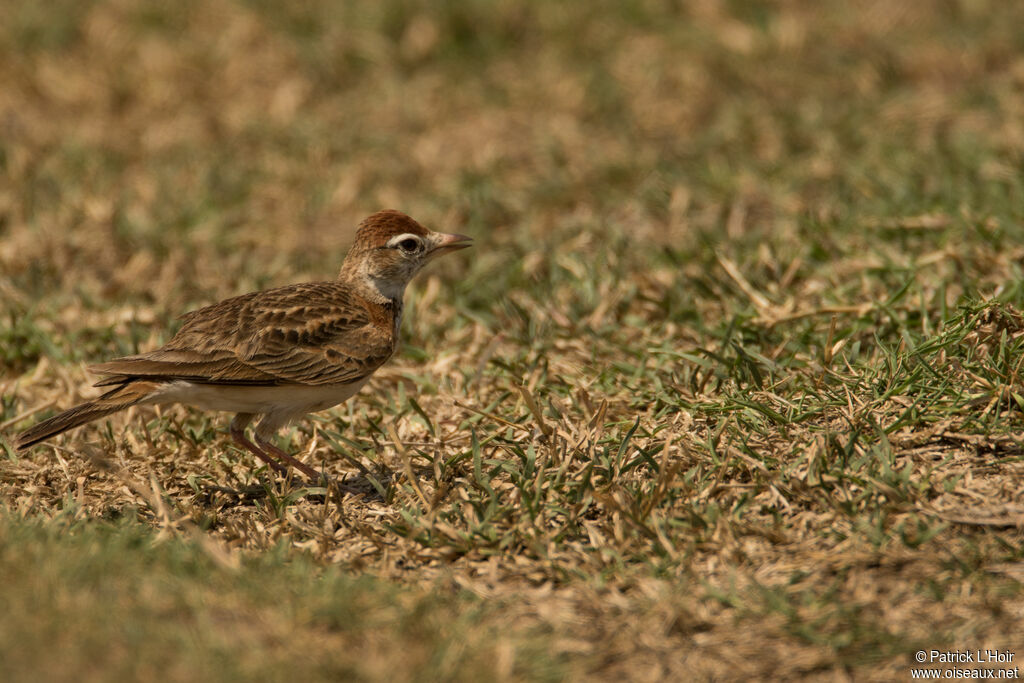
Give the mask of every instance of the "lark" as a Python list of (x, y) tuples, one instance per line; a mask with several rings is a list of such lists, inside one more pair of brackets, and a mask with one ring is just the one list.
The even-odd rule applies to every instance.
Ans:
[[(294, 467), (315, 481), (319, 472), (274, 445), (271, 440), (283, 426), (308, 414), (335, 406), (351, 398), (396, 351), (406, 286), (423, 267), (438, 256), (471, 246), (469, 236), (432, 232), (402, 212), (387, 210), (372, 214), (359, 225), (354, 242), (335, 281), (296, 284), (234, 297), (183, 315), (183, 325), (168, 343), (156, 350), (95, 365), (89, 369), (103, 377), (95, 386), (107, 388), (101, 396), (43, 421), (17, 435), (13, 445), (20, 451), (81, 425), (136, 405), (181, 403), (207, 410), (235, 412), (229, 431), (234, 441), (281, 474)], [(247, 438), (246, 429), (256, 417), (260, 418), (253, 432), (255, 443)]]

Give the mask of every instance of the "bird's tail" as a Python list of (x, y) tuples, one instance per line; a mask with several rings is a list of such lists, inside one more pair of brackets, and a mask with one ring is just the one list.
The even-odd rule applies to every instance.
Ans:
[(81, 404), (45, 420), (22, 432), (15, 437), (12, 444), (16, 450), (23, 450), (59, 434), (142, 402), (152, 394), (155, 388), (154, 383), (135, 380), (129, 380), (93, 400)]

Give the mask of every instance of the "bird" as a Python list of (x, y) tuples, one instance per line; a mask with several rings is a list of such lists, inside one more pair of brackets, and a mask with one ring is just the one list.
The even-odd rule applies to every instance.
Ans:
[[(319, 472), (273, 444), (271, 439), (284, 426), (308, 414), (339, 405), (354, 395), (397, 350), (406, 285), (423, 267), (437, 257), (471, 246), (472, 237), (431, 231), (399, 210), (382, 210), (360, 222), (336, 280), (294, 284), (232, 297), (183, 315), (181, 327), (165, 345), (151, 352), (114, 359), (88, 368), (102, 378), (94, 386), (103, 387), (106, 393), (40, 422), (18, 434), (12, 441), (16, 450), (24, 450), (71, 429), (136, 405), (180, 403), (206, 410), (234, 412), (229, 431), (232, 440), (282, 475), (292, 466), (314, 481), (321, 481)], [(251, 441), (246, 434), (248, 426), (259, 416)]]

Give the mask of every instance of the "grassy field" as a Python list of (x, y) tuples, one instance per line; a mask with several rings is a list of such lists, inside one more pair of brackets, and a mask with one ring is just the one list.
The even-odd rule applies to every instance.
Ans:
[(1024, 660), (1024, 4), (983, 0), (815, 2), (621, 0), (575, 3), (510, 0), (335, 2), (111, 1), (0, 2), (0, 431), (5, 435), (96, 393), (85, 365), (156, 346), (172, 334), (179, 314), (234, 293), (334, 275), (359, 219), (380, 208), (399, 208), (436, 230), (473, 234), (477, 247), (434, 264), (410, 288), (402, 351), (356, 399), (283, 432), (278, 443), (363, 493), (345, 496), (275, 478), (225, 436), (227, 417), (176, 408), (131, 410), (19, 455), (0, 444), (0, 656), (6, 680), (475, 680), (908, 679), (916, 650), (1007, 650)]

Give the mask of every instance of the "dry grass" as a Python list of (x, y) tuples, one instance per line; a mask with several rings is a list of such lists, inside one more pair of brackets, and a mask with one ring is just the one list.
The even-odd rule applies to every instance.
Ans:
[(1021, 455), (1024, 217), (1024, 6), (976, 1), (912, 3), (692, 2), (683, 11), (653, 0), (578, 5), (507, 0), (440, 3), (188, 2), (162, 8), (132, 0), (44, 8), (7, 1), (0, 45), (0, 423), (6, 433), (92, 393), (84, 365), (160, 343), (182, 311), (244, 290), (333, 275), (358, 219), (381, 207), (401, 208), (429, 226), (476, 235), (477, 249), (433, 266), (411, 291), (404, 352), (355, 400), (282, 434), (281, 443), (364, 493), (344, 496), (276, 480), (223, 438), (224, 418), (183, 410), (136, 410), (0, 463), (0, 553), (1, 657), (20, 678), (216, 678), (513, 679), (906, 678), (916, 649), (1009, 649), (1024, 658), (1024, 462)]

